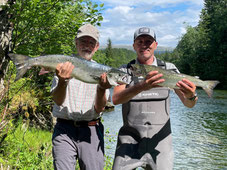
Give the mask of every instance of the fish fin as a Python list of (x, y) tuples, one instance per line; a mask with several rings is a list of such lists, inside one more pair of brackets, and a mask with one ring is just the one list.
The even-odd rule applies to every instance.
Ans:
[[(107, 79), (109, 83), (111, 86), (114, 86), (119, 85), (115, 83), (108, 75), (107, 73)], [(94, 75), (90, 75), (92, 78), (98, 81), (100, 81), (100, 77)]]
[(29, 69), (28, 62), (30, 58), (31, 57), (23, 55), (10, 53), (8, 55), (16, 66), (17, 72), (16, 76), (15, 81), (19, 80), (27, 71)]
[(50, 72), (50, 69), (43, 67), (42, 67), (39, 73), (39, 75), (42, 75)]
[(206, 93), (207, 93), (209, 97), (212, 97), (213, 91), (213, 90), (218, 83), (221, 83), (218, 81), (211, 81), (207, 80), (209, 81), (203, 81), (207, 83), (208, 84), (204, 87), (202, 87)]

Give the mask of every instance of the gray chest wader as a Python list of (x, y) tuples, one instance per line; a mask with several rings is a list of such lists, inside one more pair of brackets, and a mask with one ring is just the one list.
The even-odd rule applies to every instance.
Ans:
[[(170, 100), (169, 95), (169, 89), (161, 87), (142, 92), (133, 98), (129, 102), (122, 104), (123, 120), (123, 126), (120, 130), (118, 136), (118, 140), (113, 168), (113, 170), (130, 170), (134, 169), (138, 167), (143, 167), (148, 170), (171, 170), (173, 165), (172, 137), (171, 134), (170, 120), (169, 115), (170, 111), (169, 104)], [(133, 77), (132, 85), (138, 81), (138, 77)]]

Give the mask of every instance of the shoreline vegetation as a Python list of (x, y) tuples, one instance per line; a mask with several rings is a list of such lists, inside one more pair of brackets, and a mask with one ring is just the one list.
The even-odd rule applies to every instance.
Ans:
[[(28, 118), (25, 122), (21, 117), (16, 124), (12, 124), (12, 128), (8, 131), (7, 135), (4, 140), (4, 143), (0, 143), (0, 170), (17, 169), (53, 169), (52, 146), (52, 131), (36, 128), (38, 127), (30, 127)], [(112, 167), (112, 160), (111, 155), (105, 155), (105, 166), (104, 170), (110, 170)], [(108, 134), (108, 129), (105, 133), (105, 137), (109, 141), (114, 140)], [(105, 145), (106, 148), (111, 146)]]

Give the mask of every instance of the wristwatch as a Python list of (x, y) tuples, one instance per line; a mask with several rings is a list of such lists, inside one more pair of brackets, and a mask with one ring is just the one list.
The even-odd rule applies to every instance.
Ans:
[(197, 97), (197, 93), (195, 93), (195, 95), (193, 97), (189, 98), (187, 98), (188, 100), (195, 101), (196, 97)]

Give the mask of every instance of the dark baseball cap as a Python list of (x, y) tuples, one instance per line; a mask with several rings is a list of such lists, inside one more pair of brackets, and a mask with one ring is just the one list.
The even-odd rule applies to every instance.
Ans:
[(147, 27), (142, 27), (138, 29), (137, 29), (134, 34), (134, 42), (136, 38), (142, 35), (148, 35), (154, 38), (156, 42), (156, 35), (154, 31), (154, 30), (151, 29)]

